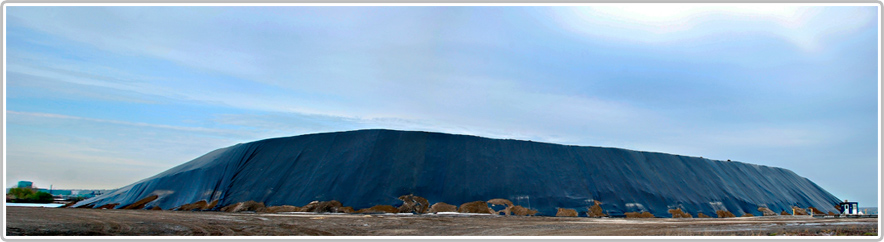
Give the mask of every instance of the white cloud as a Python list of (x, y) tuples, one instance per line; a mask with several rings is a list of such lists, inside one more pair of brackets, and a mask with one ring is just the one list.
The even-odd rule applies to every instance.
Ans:
[(558, 23), (566, 29), (593, 38), (607, 38), (617, 41), (627, 41), (651, 44), (667, 44), (696, 42), (701, 40), (727, 42), (730, 35), (772, 35), (784, 39), (804, 51), (813, 52), (822, 49), (829, 38), (854, 31), (876, 21), (874, 7), (833, 8), (811, 7), (792, 4), (616, 4), (589, 7), (571, 8), (556, 8), (553, 14)]

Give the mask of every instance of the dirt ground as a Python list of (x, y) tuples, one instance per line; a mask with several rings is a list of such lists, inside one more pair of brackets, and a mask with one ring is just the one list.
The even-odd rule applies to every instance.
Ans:
[(41, 236), (70, 235), (81, 236), (104, 235), (143, 236), (159, 235), (168, 236), (249, 236), (253, 235), (272, 236), (451, 236), (667, 236), (694, 236), (747, 235), (751, 236), (790, 235), (856, 235), (877, 236), (878, 219), (830, 219), (793, 216), (734, 218), (719, 219), (715, 218), (659, 218), (647, 219), (564, 217), (523, 217), (487, 215), (470, 216), (449, 214), (443, 215), (350, 214), (262, 213), (242, 213), (88, 209), (13, 207), (6, 207), (6, 236)]

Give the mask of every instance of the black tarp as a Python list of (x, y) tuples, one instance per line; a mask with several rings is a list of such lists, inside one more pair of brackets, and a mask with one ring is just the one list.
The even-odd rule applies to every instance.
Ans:
[(582, 213), (596, 201), (602, 202), (601, 206), (608, 215), (621, 216), (626, 212), (647, 211), (658, 217), (670, 217), (669, 209), (679, 208), (695, 216), (699, 212), (715, 217), (715, 210), (727, 210), (738, 216), (748, 213), (760, 216), (759, 206), (767, 207), (776, 212), (791, 211), (791, 205), (805, 208), (812, 206), (824, 212), (838, 212), (834, 207), (840, 200), (812, 182), (786, 169), (744, 163), (615, 148), (572, 146), (525, 141), (493, 139), (464, 135), (411, 131), (377, 130), (352, 131), (314, 134), (263, 140), (219, 149), (159, 174), (101, 196), (79, 202), (74, 206), (119, 203), (118, 208), (155, 194), (160, 197), (146, 206), (168, 209), (203, 200), (209, 201), (219, 200), (217, 208), (234, 203), (252, 200), (271, 206), (280, 205), (302, 206), (312, 201), (336, 200), (358, 209), (382, 204), (393, 205), (401, 204), (397, 197), (410, 193), (427, 198), (430, 203), (443, 202), (458, 205), (466, 202), (499, 198), (509, 199), (516, 204), (538, 210), (541, 215), (555, 215), (557, 208), (572, 208)]

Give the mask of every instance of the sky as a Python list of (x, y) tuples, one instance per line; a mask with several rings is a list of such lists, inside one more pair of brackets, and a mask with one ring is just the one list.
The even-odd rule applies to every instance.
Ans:
[(839, 198), (859, 202), (862, 207), (878, 205), (878, 6), (812, 6), (773, 4), (636, 4), (540, 7), (536, 6), (324, 6), (250, 7), (190, 6), (43, 7), (6, 5), (6, 132), (5, 181), (8, 188), (20, 180), (33, 181), (38, 187), (106, 189), (121, 187), (156, 174), (218, 148), (264, 139), (313, 133), (377, 128), (440, 132), (587, 146), (613, 147), (735, 161), (785, 168), (811, 180)]

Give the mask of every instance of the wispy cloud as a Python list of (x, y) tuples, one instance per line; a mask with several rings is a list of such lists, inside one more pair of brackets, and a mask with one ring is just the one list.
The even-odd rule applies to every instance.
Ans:
[(200, 127), (189, 127), (165, 125), (145, 123), (129, 122), (121, 121), (90, 118), (48, 113), (26, 112), (22, 112), (11, 110), (6, 110), (7, 114), (18, 115), (41, 118), (64, 119), (75, 120), (79, 120), (93, 122), (141, 127), (157, 128), (180, 131), (204, 133), (222, 135), (229, 135), (242, 136), (244, 133), (226, 129), (215, 129)]

